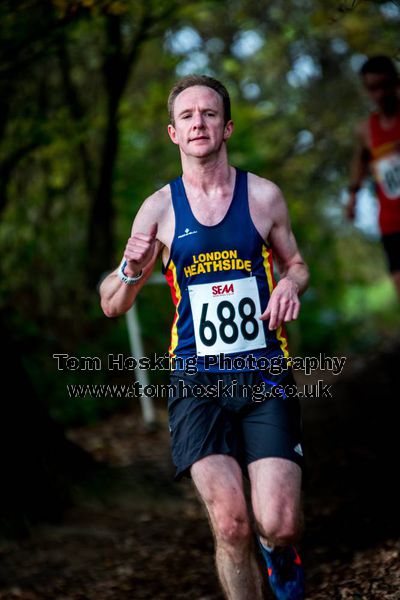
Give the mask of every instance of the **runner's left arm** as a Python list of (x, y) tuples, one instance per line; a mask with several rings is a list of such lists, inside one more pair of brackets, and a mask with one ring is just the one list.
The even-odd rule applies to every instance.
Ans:
[(357, 126), (355, 133), (355, 142), (350, 167), (350, 182), (348, 190), (349, 194), (348, 201), (345, 209), (347, 218), (353, 220), (355, 216), (355, 211), (357, 199), (357, 193), (361, 187), (363, 181), (369, 172), (369, 165), (370, 155), (366, 141), (368, 133), (367, 132), (367, 123), (364, 122)]
[(300, 309), (300, 302), (299, 297), (307, 287), (309, 279), (309, 271), (298, 249), (294, 235), (292, 231), (287, 206), (281, 191), (275, 186), (274, 195), (270, 206), (273, 218), (273, 223), (269, 235), (269, 241), (276, 260), (280, 275), (279, 281), (271, 294), (267, 307), (261, 316), (261, 320), (269, 320), (269, 330), (277, 329), (282, 323), (297, 319)]

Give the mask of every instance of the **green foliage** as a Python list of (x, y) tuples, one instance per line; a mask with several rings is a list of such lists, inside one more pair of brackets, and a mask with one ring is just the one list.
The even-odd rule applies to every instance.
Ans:
[[(278, 182), (289, 204), (294, 231), (312, 273), (310, 289), (304, 297), (301, 319), (295, 328), (295, 344), (302, 353), (346, 351), (361, 347), (390, 332), (394, 305), (380, 248), (343, 221), (341, 195), (345, 187), (354, 126), (368, 112), (356, 73), (363, 56), (376, 52), (397, 56), (400, 10), (395, 2), (359, 2), (262, 0), (155, 2), (144, 0), (54, 0), (47, 2), (3, 2), (0, 11), (0, 160), (2, 221), (0, 225), (1, 265), (1, 308), (13, 307), (17, 337), (25, 341), (25, 361), (42, 396), (46, 396), (53, 413), (64, 422), (90, 421), (115, 408), (98, 402), (74, 403), (66, 398), (65, 385), (69, 381), (91, 383), (87, 373), (61, 375), (54, 371), (53, 351), (96, 355), (128, 350), (124, 319), (108, 322), (101, 314), (96, 293), (87, 279), (88, 237), (95, 191), (101, 180), (105, 142), (110, 121), (110, 56), (128, 73), (115, 111), (118, 128), (116, 165), (112, 172), (112, 202), (115, 218), (110, 222), (115, 250), (113, 261), (119, 261), (135, 214), (144, 198), (180, 172), (179, 155), (167, 136), (166, 96), (176, 78), (189, 70), (212, 73), (226, 83), (232, 95), (235, 132), (228, 145), (232, 163)], [(172, 311), (167, 289), (148, 287), (138, 302), (147, 351), (165, 352)], [(91, 375), (93, 382), (109, 381), (111, 374)], [(110, 40), (110, 26), (120, 35), (120, 46)]]

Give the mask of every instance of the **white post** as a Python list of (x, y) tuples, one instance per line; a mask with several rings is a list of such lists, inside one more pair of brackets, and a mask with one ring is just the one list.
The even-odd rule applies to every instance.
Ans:
[[(127, 325), (131, 351), (132, 356), (136, 358), (143, 356), (143, 347), (136, 305), (134, 303), (133, 305), (126, 314)], [(146, 425), (151, 426), (156, 422), (154, 406), (151, 398), (143, 395), (140, 397), (143, 419)], [(135, 372), (137, 380), (141, 385), (145, 386), (149, 384), (148, 374), (146, 370), (142, 370), (136, 367)]]

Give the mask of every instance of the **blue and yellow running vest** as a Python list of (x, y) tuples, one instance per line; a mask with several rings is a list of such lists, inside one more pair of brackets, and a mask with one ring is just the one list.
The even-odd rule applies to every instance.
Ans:
[(182, 359), (197, 356), (197, 370), (204, 370), (205, 355), (235, 357), (252, 355), (256, 358), (288, 356), (287, 341), (283, 326), (271, 332), (267, 322), (258, 319), (266, 308), (275, 283), (273, 275), (272, 251), (256, 229), (250, 215), (248, 197), (247, 173), (236, 168), (236, 179), (232, 201), (222, 221), (212, 226), (204, 226), (195, 218), (189, 204), (181, 176), (170, 182), (175, 220), (175, 231), (168, 262), (163, 272), (170, 287), (172, 298), (176, 308), (171, 331), (170, 357)]

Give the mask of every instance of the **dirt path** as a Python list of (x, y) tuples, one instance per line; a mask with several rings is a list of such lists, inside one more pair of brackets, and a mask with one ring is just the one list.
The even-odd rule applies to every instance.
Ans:
[[(105, 423), (70, 432), (71, 438), (80, 443), (105, 465), (84, 487), (76, 490), (76, 506), (69, 510), (62, 524), (36, 526), (26, 541), (0, 541), (0, 600), (23, 600), (222, 600), (213, 565), (213, 545), (207, 522), (189, 482), (173, 483), (169, 449), (169, 439), (164, 412), (160, 411), (161, 429), (151, 434), (144, 432), (137, 414), (117, 415)], [(303, 408), (308, 467), (305, 479), (305, 503), (306, 525), (302, 548), (308, 583), (308, 600), (400, 600), (400, 550), (398, 509), (400, 498), (396, 485), (398, 478), (398, 410), (399, 386), (397, 374), (400, 356), (400, 348), (389, 348), (373, 360), (352, 363), (334, 383), (332, 399), (305, 399)]]

